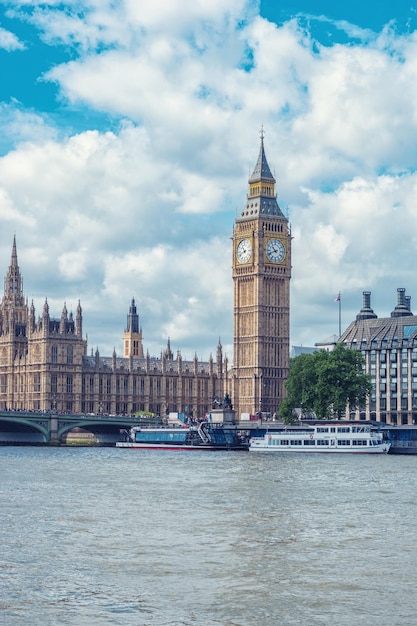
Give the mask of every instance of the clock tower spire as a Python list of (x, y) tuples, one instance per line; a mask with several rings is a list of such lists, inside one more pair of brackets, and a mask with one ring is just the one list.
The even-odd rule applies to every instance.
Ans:
[(284, 395), (284, 383), (288, 376), (289, 360), (290, 281), (291, 275), (291, 234), (288, 221), (279, 206), (276, 194), (276, 181), (269, 168), (264, 149), (264, 132), (262, 127), (260, 148), (257, 162), (250, 178), (246, 204), (241, 214), (236, 219), (233, 235), (234, 324), (233, 400), (237, 414), (275, 413)]

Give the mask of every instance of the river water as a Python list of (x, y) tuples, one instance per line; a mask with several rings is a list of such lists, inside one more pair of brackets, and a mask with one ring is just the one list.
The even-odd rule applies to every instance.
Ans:
[(268, 455), (240, 452), (168, 452), (93, 448), (0, 447), (0, 624), (7, 626), (89, 625), (216, 626), (288, 625), (323, 626), (404, 626), (417, 624), (417, 596), (415, 588), (417, 497), (417, 457), (320, 455)]

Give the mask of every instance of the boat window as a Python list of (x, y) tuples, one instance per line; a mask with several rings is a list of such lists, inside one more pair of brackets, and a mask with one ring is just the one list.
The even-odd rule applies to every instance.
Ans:
[(350, 432), (350, 427), (345, 426), (343, 427), (338, 427), (337, 430), (338, 433), (346, 433)]
[(329, 445), (329, 441), (327, 440), (322, 440), (318, 439), (317, 442), (317, 446), (327, 446)]
[(187, 431), (180, 429), (174, 431), (166, 429), (167, 430), (162, 429), (158, 431), (153, 430), (149, 429), (150, 430), (142, 430), (135, 433), (135, 442), (140, 442), (171, 443), (172, 442), (182, 443), (185, 442), (187, 435)]
[(325, 433), (329, 432), (329, 431), (328, 427), (317, 427), (317, 432), (320, 433)]
[(352, 445), (357, 446), (366, 446), (367, 444), (367, 440), (357, 439), (359, 440), (354, 440), (352, 441)]
[(306, 439), (308, 440), (303, 440), (303, 445), (306, 446), (311, 445), (309, 446), (314, 446), (315, 444), (315, 440), (313, 439)]

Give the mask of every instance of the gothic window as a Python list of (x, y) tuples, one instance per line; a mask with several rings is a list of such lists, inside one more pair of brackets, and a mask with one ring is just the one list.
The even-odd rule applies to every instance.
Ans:
[(111, 378), (109, 377), (107, 377), (106, 386), (106, 392), (109, 396), (111, 393)]
[(56, 394), (57, 392), (57, 375), (52, 375), (51, 378), (51, 392), (52, 394)]
[(35, 362), (39, 362), (40, 360), (40, 346), (38, 345), (36, 345), (34, 349), (34, 358)]
[(57, 363), (58, 361), (58, 349), (57, 345), (53, 345), (51, 351), (51, 359), (52, 363)]
[(73, 362), (73, 346), (68, 346), (67, 349), (67, 364), (72, 364)]
[(123, 380), (124, 394), (125, 395), (129, 394), (128, 393), (128, 379), (126, 376)]
[(4, 348), (2, 349), (1, 358), (2, 364), (5, 365), (7, 364), (7, 352), (6, 348)]
[(7, 379), (6, 375), (2, 375), (0, 381), (0, 385), (1, 393), (3, 394), (7, 393)]
[(143, 378), (141, 378), (140, 381), (140, 394), (143, 395), (144, 395), (145, 391), (145, 382)]
[(68, 393), (72, 393), (73, 391), (73, 377), (70, 375), (68, 375), (66, 379), (66, 392)]
[(35, 374), (33, 380), (33, 386), (34, 392), (40, 392), (40, 376), (39, 374)]

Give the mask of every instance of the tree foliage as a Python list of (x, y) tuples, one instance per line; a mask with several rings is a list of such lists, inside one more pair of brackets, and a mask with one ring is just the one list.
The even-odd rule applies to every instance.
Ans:
[(286, 383), (287, 396), (281, 404), (279, 414), (286, 423), (294, 420), (294, 409), (299, 408), (304, 415), (314, 412), (318, 419), (339, 419), (345, 416), (347, 404), (351, 409), (363, 406), (371, 389), (371, 383), (370, 376), (364, 373), (364, 358), (361, 352), (349, 349), (342, 344), (338, 344), (333, 351), (320, 350), (312, 354), (303, 354), (290, 360), (289, 378)]

